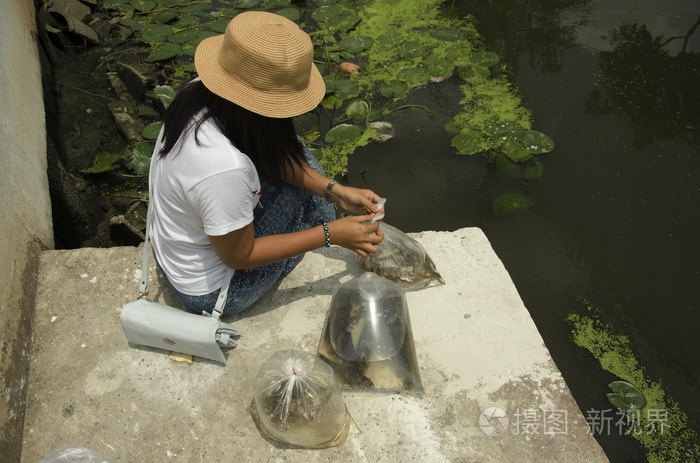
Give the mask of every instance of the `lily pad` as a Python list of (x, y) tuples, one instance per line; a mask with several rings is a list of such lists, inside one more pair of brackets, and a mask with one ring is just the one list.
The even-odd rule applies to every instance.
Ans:
[(533, 130), (529, 130), (519, 137), (520, 142), (530, 153), (535, 154), (547, 153), (554, 149), (554, 142), (550, 137), (543, 133)]
[(300, 11), (298, 9), (294, 8), (285, 8), (275, 12), (275, 13), (284, 17), (290, 20), (291, 21), (296, 22), (300, 19), (301, 15)]
[(470, 62), (480, 67), (484, 68), (488, 68), (493, 66), (497, 64), (500, 60), (499, 56), (492, 52), (478, 52), (470, 55)]
[(163, 123), (162, 121), (157, 121), (159, 122), (154, 122), (147, 125), (142, 131), (142, 135), (145, 139), (149, 139), (153, 140), (157, 139)]
[(364, 37), (353, 37), (344, 39), (339, 42), (339, 46), (351, 53), (358, 53), (370, 47), (374, 42), (372, 38), (362, 36)]
[(452, 28), (448, 27), (438, 27), (430, 31), (430, 35), (434, 38), (445, 41), (456, 41), (464, 38), (464, 33), (457, 29)]
[(150, 160), (154, 147), (153, 143), (147, 142), (139, 142), (132, 149), (127, 151), (127, 166), (137, 175), (147, 175), (149, 170)]
[(360, 138), (362, 134), (362, 130), (356, 126), (349, 124), (341, 124), (334, 127), (327, 132), (325, 137), (325, 141), (330, 144), (341, 142), (353, 142)]
[(516, 123), (512, 121), (504, 121), (487, 127), (486, 130), (489, 134), (504, 141), (513, 140), (520, 140), (527, 130)]
[(419, 85), (427, 81), (431, 77), (427, 69), (420, 67), (416, 68), (410, 68), (402, 69), (397, 72), (397, 78), (401, 81), (405, 82), (409, 85)]
[(408, 92), (408, 86), (405, 82), (398, 80), (391, 80), (380, 85), (379, 90), (380, 94), (388, 98), (399, 98), (405, 96)]
[(231, 18), (227, 17), (223, 17), (209, 22), (207, 25), (210, 30), (219, 34), (225, 33), (227, 27), (230, 22)]
[(172, 27), (165, 25), (159, 24), (148, 28), (143, 31), (141, 36), (144, 41), (151, 43), (160, 43), (164, 42), (174, 33)]
[(517, 193), (507, 193), (496, 198), (493, 203), (493, 211), (498, 216), (514, 213), (530, 207), (534, 205), (534, 201), (524, 197)]
[(119, 166), (118, 161), (124, 156), (120, 153), (117, 153), (105, 151), (104, 152), (98, 153), (95, 157), (93, 164), (90, 168), (84, 169), (83, 168), (82, 172), (87, 173), (92, 173), (94, 174), (107, 172), (118, 168)]
[(452, 62), (448, 60), (443, 58), (439, 58), (432, 56), (425, 61), (425, 65), (427, 70), (431, 77), (436, 77), (438, 76), (447, 77), (451, 76), (454, 70), (454, 66)]
[(182, 54), (182, 49), (180, 45), (175, 43), (167, 43), (162, 46), (154, 50), (146, 59), (146, 61), (151, 62), (159, 61), (169, 59), (178, 56)]
[(131, 0), (130, 3), (136, 10), (143, 12), (147, 12), (152, 10), (156, 7), (156, 3), (152, 0)]
[(462, 133), (454, 137), (451, 142), (451, 145), (456, 148), (458, 155), (473, 155), (484, 151), (488, 149), (488, 145), (482, 134), (474, 131), (467, 131), (469, 132)]
[(412, 58), (421, 57), (425, 55), (427, 51), (426, 47), (418, 41), (414, 40), (409, 40), (398, 47), (397, 51), (399, 58)]
[(625, 411), (642, 410), (646, 405), (646, 400), (642, 393), (633, 385), (625, 381), (613, 381), (607, 386), (615, 392), (605, 394), (609, 402), (620, 409)]
[(504, 151), (508, 158), (515, 162), (524, 162), (532, 158), (532, 154), (518, 141), (509, 140), (506, 143)]
[(156, 86), (152, 94), (155, 97), (168, 104), (172, 103), (175, 96), (175, 90), (170, 86)]
[(331, 93), (331, 94), (326, 95), (323, 99), (320, 104), (323, 107), (327, 109), (337, 109), (342, 107), (344, 100), (335, 94)]
[(338, 79), (327, 77), (323, 79), (326, 85), (326, 92), (334, 94), (340, 98), (345, 99), (357, 96), (359, 90), (354, 82), (347, 77)]
[(255, 7), (261, 4), (261, 0), (238, 0), (236, 4), (237, 8), (247, 9)]
[(345, 110), (345, 114), (348, 118), (352, 119), (365, 120), (369, 114), (370, 110), (368, 102), (365, 99), (357, 98), (350, 101), (347, 106)]
[(152, 14), (151, 18), (154, 23), (165, 24), (171, 21), (176, 18), (177, 18), (177, 14), (171, 11), (167, 10), (168, 11), (162, 11)]

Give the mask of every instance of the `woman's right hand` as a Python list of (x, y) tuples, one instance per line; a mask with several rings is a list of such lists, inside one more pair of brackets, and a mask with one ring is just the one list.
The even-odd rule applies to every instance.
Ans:
[(374, 214), (345, 217), (328, 223), (331, 243), (338, 245), (351, 250), (363, 257), (376, 252), (384, 236), (379, 227), (379, 222), (373, 224), (367, 223), (370, 222)]

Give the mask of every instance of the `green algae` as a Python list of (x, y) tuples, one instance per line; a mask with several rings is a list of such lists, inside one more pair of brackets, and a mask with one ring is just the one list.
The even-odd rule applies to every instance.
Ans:
[[(638, 432), (629, 432), (630, 436), (636, 439), (644, 446), (649, 463), (693, 462), (700, 460), (700, 445), (697, 433), (689, 427), (688, 419), (675, 400), (667, 394), (662, 383), (648, 378), (642, 366), (635, 355), (628, 337), (616, 331), (611, 325), (604, 323), (600, 320), (600, 310), (592, 306), (586, 301), (582, 301), (585, 307), (585, 313), (573, 313), (567, 316), (566, 321), (571, 326), (574, 344), (586, 349), (599, 361), (602, 368), (629, 383), (639, 390), (646, 400), (646, 405), (637, 416), (639, 421), (636, 425)], [(649, 432), (643, 431), (656, 425), (648, 416), (650, 411), (664, 411), (667, 419), (664, 423), (662, 432)]]
[[(281, 14), (293, 20), (309, 33), (315, 48), (315, 61), (326, 82), (327, 94), (320, 106), (328, 112), (331, 122), (323, 131), (332, 132), (338, 124), (351, 124), (357, 127), (353, 140), (313, 136), (312, 147), (330, 178), (346, 169), (348, 156), (358, 148), (376, 139), (376, 134), (368, 125), (405, 105), (404, 100), (412, 91), (454, 76), (461, 84), (461, 107), (444, 130), (451, 135), (456, 155), (480, 154), (502, 166), (504, 161), (532, 166), (533, 156), (552, 151), (554, 146), (549, 136), (532, 130), (531, 112), (523, 106), (516, 88), (509, 82), (497, 54), (484, 49), (473, 19), (446, 14), (441, 0), (354, 0), (350, 1), (320, 0), (297, 9), (290, 0), (247, 0), (234, 3), (235, 9), (218, 3), (218, 10), (210, 0), (106, 0), (101, 6), (120, 14), (120, 23), (135, 30), (140, 41), (149, 47), (146, 59), (163, 67), (163, 75), (174, 88), (195, 75), (191, 59), (197, 43), (206, 37), (223, 32), (230, 17), (248, 9), (265, 10)], [(339, 64), (348, 61), (360, 65), (359, 74), (349, 75), (339, 72)], [(504, 136), (496, 128), (504, 122), (517, 128), (519, 136)], [(364, 101), (372, 109), (358, 117), (356, 101)], [(335, 118), (337, 112), (345, 117)]]

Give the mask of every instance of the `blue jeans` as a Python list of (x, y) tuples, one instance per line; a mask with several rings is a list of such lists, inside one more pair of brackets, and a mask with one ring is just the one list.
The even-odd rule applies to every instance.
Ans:
[[(286, 184), (281, 192), (261, 178), (262, 192), (259, 204), (254, 211), (254, 231), (256, 237), (296, 232), (316, 226), (320, 220), (329, 222), (335, 219), (335, 210), (333, 205), (324, 199), (311, 193)], [(247, 309), (274, 287), (276, 283), (292, 271), (304, 255), (298, 255), (286, 260), (263, 266), (245, 272), (235, 271), (229, 287), (226, 304), (223, 312), (224, 316), (234, 315)], [(206, 295), (194, 296), (181, 293), (170, 285), (175, 295), (188, 310), (200, 314), (204, 311), (211, 313), (220, 291), (218, 289)], [(324, 173), (323, 169), (308, 149), (304, 149), (307, 164), (320, 173)]]

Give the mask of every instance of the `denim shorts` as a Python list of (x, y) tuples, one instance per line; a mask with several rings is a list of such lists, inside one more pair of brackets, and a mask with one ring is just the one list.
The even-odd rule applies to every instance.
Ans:
[[(261, 178), (262, 192), (258, 206), (254, 209), (254, 231), (256, 237), (296, 232), (316, 226), (320, 220), (329, 222), (335, 219), (335, 210), (333, 204), (314, 194), (286, 184), (282, 192)], [(226, 305), (223, 312), (224, 316), (234, 315), (247, 309), (275, 286), (277, 282), (291, 272), (304, 255), (299, 255), (285, 260), (246, 271), (235, 271), (229, 287)], [(205, 295), (195, 296), (184, 294), (174, 288), (170, 285), (175, 295), (186, 308), (194, 313), (211, 312), (219, 295), (219, 289)], [(308, 165), (320, 173), (325, 173), (313, 155), (305, 148), (305, 159)]]

